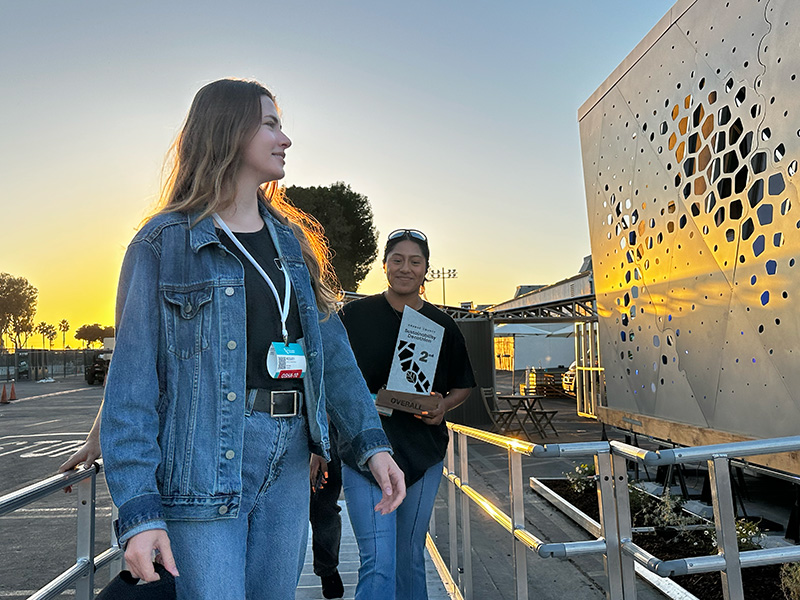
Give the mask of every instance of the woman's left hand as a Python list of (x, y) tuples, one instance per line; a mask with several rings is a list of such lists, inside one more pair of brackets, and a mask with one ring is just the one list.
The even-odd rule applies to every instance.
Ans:
[(385, 515), (395, 510), (402, 502), (406, 494), (404, 474), (388, 452), (383, 451), (375, 454), (368, 460), (367, 464), (372, 474), (382, 491), (382, 498), (375, 507), (375, 511)]
[(447, 403), (441, 394), (437, 392), (432, 392), (431, 396), (439, 400), (435, 408), (424, 412), (418, 416), (424, 423), (431, 425), (437, 425), (441, 424), (448, 409)]

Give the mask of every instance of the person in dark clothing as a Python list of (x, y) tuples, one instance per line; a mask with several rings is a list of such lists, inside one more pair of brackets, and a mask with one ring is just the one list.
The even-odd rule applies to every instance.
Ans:
[(345, 440), (339, 440), (343, 484), (349, 515), (358, 543), (361, 562), (355, 600), (423, 600), (427, 598), (424, 558), (425, 537), (442, 473), (442, 465), (448, 442), (445, 414), (463, 402), (476, 384), (463, 336), (453, 319), (420, 297), (429, 265), (429, 250), (426, 236), (417, 230), (403, 229), (390, 234), (385, 248), (383, 263), (389, 286), (385, 292), (348, 303), (340, 311), (356, 360), (371, 393), (375, 394), (387, 384), (404, 309), (412, 309), (445, 328), (432, 387), (432, 395), (439, 400), (437, 406), (421, 416), (395, 410), (390, 416), (381, 416), (382, 425), (393, 447), (395, 460), (404, 472), (407, 496), (394, 515), (384, 518), (368, 508), (379, 490), (374, 480), (355, 464), (353, 451)]
[(327, 599), (341, 598), (344, 594), (343, 582), (338, 571), (341, 534), (341, 507), (337, 504), (342, 489), (341, 464), (337, 450), (337, 437), (335, 429), (332, 425), (329, 431), (331, 439), (330, 461), (326, 462), (321, 456), (312, 453), (310, 471), (312, 490), (309, 515), (312, 532), (313, 571), (320, 578), (323, 596)]

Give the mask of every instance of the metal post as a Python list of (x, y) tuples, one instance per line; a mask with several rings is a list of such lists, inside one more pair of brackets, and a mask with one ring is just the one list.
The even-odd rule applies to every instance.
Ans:
[(744, 600), (743, 585), (736, 530), (736, 525), (728, 459), (724, 456), (718, 456), (708, 461), (718, 547), (719, 554), (724, 556), (726, 565), (725, 571), (721, 572), (724, 600)]
[(431, 517), (430, 517), (428, 530), (431, 537), (435, 542), (437, 538), (436, 531), (436, 514), (435, 516), (436, 510), (434, 503), (434, 508), (431, 513)]
[(605, 564), (608, 581), (607, 597), (613, 600), (620, 600), (624, 598), (622, 579), (621, 550), (614, 494), (614, 487), (612, 465), (610, 451), (600, 452), (595, 456), (596, 472), (598, 476), (597, 488), (600, 516), (601, 531), (606, 543)]
[(93, 564), (94, 554), (95, 514), (96, 500), (95, 495), (96, 469), (92, 476), (77, 483), (78, 500), (77, 537), (76, 560), (78, 564), (88, 561), (90, 565), (88, 573), (76, 581), (76, 600), (91, 600), (94, 596), (94, 568)]
[[(632, 538), (632, 529), (627, 467), (627, 462), (624, 457), (613, 455), (612, 461), (617, 513), (619, 537), (621, 542)], [(623, 591), (625, 600), (636, 600), (635, 569), (633, 557), (621, 551), (620, 555)]]
[(580, 347), (581, 323), (577, 322), (574, 325), (574, 347), (575, 361), (576, 365), (573, 384), (576, 397), (577, 413), (587, 413), (586, 409), (582, 400), (581, 387), (578, 382), (578, 379), (580, 371), (580, 355), (579, 351)]
[[(521, 454), (508, 449), (509, 461), (511, 512), (512, 525), (514, 529), (524, 529), (525, 525), (524, 516), (524, 490), (522, 478), (522, 469)], [(527, 546), (514, 536), (512, 536), (514, 568), (514, 576), (516, 593), (515, 600), (528, 600), (527, 561)]]
[[(112, 501), (112, 507), (110, 528), (111, 538), (111, 548), (120, 548), (119, 543), (114, 526), (115, 521), (118, 519), (118, 509)], [(111, 579), (118, 573), (125, 568), (124, 553), (120, 553), (118, 557), (111, 560), (109, 564), (110, 568)]]
[[(461, 514), (463, 559), (463, 593), (465, 600), (472, 600), (473, 596), (473, 582), (471, 548), (470, 498), (463, 492), (461, 495)], [(468, 437), (460, 434), (459, 439), (459, 456), (461, 479), (462, 485), (469, 485), (468, 462)]]
[(599, 367), (599, 360), (597, 354), (597, 331), (593, 323), (587, 323), (587, 329), (589, 332), (589, 366), (591, 369), (589, 373), (591, 381), (591, 394), (590, 398), (591, 410), (591, 414), (597, 414), (597, 403), (599, 384), (595, 367)]
[(593, 414), (597, 414), (597, 406), (605, 404), (604, 370), (602, 368), (602, 362), (600, 341), (599, 334), (599, 321), (594, 321), (589, 324), (592, 329), (595, 342), (595, 359), (597, 363), (597, 370), (595, 374), (596, 384), (598, 391), (594, 403), (594, 410)]
[[(456, 578), (458, 574), (458, 557), (457, 534), (456, 490), (456, 486), (451, 483), (448, 487), (448, 509), (449, 531), (449, 547), (450, 569), (451, 576)], [(447, 468), (449, 473), (455, 473), (454, 440), (455, 435), (452, 430), (448, 429), (449, 441), (447, 452)]]

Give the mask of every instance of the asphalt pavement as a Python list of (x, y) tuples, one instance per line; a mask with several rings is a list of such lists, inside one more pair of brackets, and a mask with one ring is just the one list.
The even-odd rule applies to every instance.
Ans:
[[(18, 382), (14, 385), (18, 400), (0, 406), (0, 496), (55, 474), (60, 464), (80, 446), (89, 430), (102, 399), (102, 386), (87, 386), (82, 377), (71, 376), (52, 383)], [(26, 598), (74, 563), (76, 558), (77, 494), (59, 492), (0, 518), (0, 598), (15, 600)], [(111, 501), (102, 472), (98, 477), (95, 555), (109, 547), (111, 536)], [(102, 587), (108, 580), (108, 568), (96, 573), (96, 583)], [(9, 394), (11, 385), (5, 384)]]
[[(54, 474), (59, 466), (82, 442), (101, 403), (101, 386), (87, 386), (82, 378), (72, 377), (49, 383), (20, 382), (16, 384), (17, 401), (0, 406), (0, 496)], [(20, 600), (25, 599), (75, 561), (76, 496), (59, 492), (0, 519), (0, 599)], [(511, 536), (503, 528), (473, 505), (471, 512), (474, 598), (514, 599)], [(584, 556), (577, 560), (542, 559), (528, 551), (528, 580), (531, 597), (540, 600), (562, 600), (567, 592), (572, 600), (605, 599), (605, 578), (602, 556)], [(506, 512), (510, 511), (508, 485), (508, 458), (505, 450), (477, 442), (469, 442), (470, 484)], [(589, 539), (588, 535), (530, 490), (525, 491), (526, 528), (547, 541)], [(597, 441), (603, 432), (595, 421), (576, 417), (574, 399), (544, 400), (544, 407), (560, 411), (554, 421), (560, 435), (536, 440), (546, 442)], [(98, 479), (97, 499), (98, 515), (95, 554), (109, 547), (111, 503), (102, 473)], [(441, 485), (435, 508), (435, 539), (446, 565), (449, 559), (447, 498), (449, 482)], [(536, 460), (523, 457), (523, 478), (558, 476), (574, 467), (575, 463), (561, 459)], [(316, 578), (305, 574), (298, 597), (315, 597)], [(663, 596), (642, 582), (639, 587), (639, 599), (654, 600)], [(107, 567), (96, 574), (96, 584), (99, 588), (108, 581)]]

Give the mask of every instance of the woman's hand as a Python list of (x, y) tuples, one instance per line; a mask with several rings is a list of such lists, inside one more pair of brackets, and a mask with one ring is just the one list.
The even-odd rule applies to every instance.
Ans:
[[(65, 472), (75, 468), (82, 463), (86, 469), (90, 468), (93, 464), (101, 455), (101, 449), (99, 439), (99, 427), (93, 427), (83, 444), (57, 469), (59, 473)], [(70, 493), (72, 490), (72, 486), (68, 486), (64, 488), (65, 493)]]
[(368, 466), (372, 474), (382, 491), (382, 498), (375, 507), (375, 511), (385, 515), (394, 511), (402, 502), (406, 494), (404, 475), (389, 453), (384, 451), (375, 454), (368, 461)]
[(432, 392), (430, 396), (438, 398), (438, 403), (435, 409), (423, 412), (422, 414), (416, 416), (428, 425), (438, 425), (442, 423), (447, 412), (455, 408), (464, 402), (471, 392), (471, 388), (452, 388), (444, 398), (439, 392)]
[(322, 456), (312, 453), (310, 460), (310, 471), (309, 473), (312, 492), (316, 492), (318, 489), (322, 489), (328, 478), (327, 463)]
[(99, 440), (90, 435), (80, 447), (65, 462), (61, 464), (58, 470), (59, 473), (67, 471), (77, 467), (81, 462), (87, 470), (101, 456), (101, 452)]
[(161, 578), (155, 571), (152, 564), (155, 553), (156, 559), (174, 576), (179, 576), (171, 550), (169, 538), (166, 531), (162, 529), (150, 529), (135, 535), (126, 543), (125, 558), (128, 569), (134, 577), (150, 582), (156, 581)]
[(420, 415), (416, 416), (428, 425), (437, 425), (441, 424), (447, 411), (449, 410), (448, 404), (442, 395), (437, 392), (432, 392), (430, 397), (438, 399), (438, 402), (435, 408), (424, 412)]

